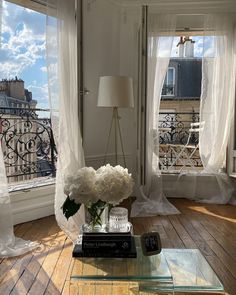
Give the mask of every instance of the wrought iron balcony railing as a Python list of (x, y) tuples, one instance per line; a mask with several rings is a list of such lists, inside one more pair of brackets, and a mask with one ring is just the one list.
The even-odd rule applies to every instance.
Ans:
[(54, 141), (50, 118), (47, 118), (47, 114), (49, 114), (49, 110), (45, 109), (39, 109), (0, 107), (0, 138), (6, 170), (6, 172), (9, 182), (14, 182), (27, 180), (39, 177), (48, 176), (55, 177), (56, 169), (57, 150)]
[(185, 170), (202, 169), (202, 163), (199, 154), (198, 144), (199, 140), (199, 136), (198, 132), (194, 132), (190, 133), (190, 124), (193, 123), (199, 122), (199, 113), (195, 112), (159, 112), (159, 137), (158, 139), (160, 144), (159, 149), (159, 153), (160, 169), (167, 172)]
[[(12, 108), (0, 107), (0, 139), (2, 147), (6, 171), (9, 182), (14, 182), (32, 179), (37, 177), (50, 176), (55, 177), (56, 171), (57, 151), (54, 141), (50, 118), (46, 116), (49, 110), (45, 109)], [(199, 113), (194, 112), (188, 113), (164, 112), (160, 112), (159, 123), (159, 135), (158, 139), (160, 144), (159, 154), (160, 162), (160, 168), (167, 172), (174, 167), (176, 171), (180, 170), (185, 166), (191, 169), (193, 165), (197, 168), (201, 168), (202, 164), (199, 156), (198, 149), (191, 159), (191, 163), (184, 163), (185, 159), (180, 159), (176, 161), (178, 154), (186, 144), (189, 134), (190, 123), (199, 121)], [(198, 134), (193, 133), (190, 139), (190, 143), (196, 146), (198, 143)]]
[(174, 91), (175, 85), (173, 84), (164, 84), (162, 90), (162, 96), (174, 96)]

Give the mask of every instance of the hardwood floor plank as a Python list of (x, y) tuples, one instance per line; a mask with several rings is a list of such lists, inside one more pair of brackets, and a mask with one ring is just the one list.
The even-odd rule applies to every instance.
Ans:
[(218, 257), (214, 256), (206, 256), (206, 258), (209, 264), (210, 264), (212, 268), (217, 274), (219, 278), (223, 284), (226, 292), (227, 292), (231, 295), (234, 295), (236, 290), (236, 281), (228, 270), (226, 270), (224, 266), (221, 262)]
[[(83, 264), (77, 260), (73, 259), (71, 253), (73, 245), (57, 225), (54, 217), (49, 217), (39, 220), (19, 225), (15, 227), (15, 234), (26, 239), (36, 240), (40, 240), (43, 246), (41, 251), (29, 253), (20, 257), (0, 260), (0, 295), (7, 295), (11, 294), (20, 295), (26, 295), (27, 293), (33, 295), (55, 295), (59, 294), (68, 295), (97, 295), (101, 294), (108, 295), (112, 294), (121, 295), (129, 295), (134, 294), (131, 285), (123, 285), (82, 286), (76, 282), (70, 279), (71, 274), (86, 271), (91, 271), (91, 266)], [(198, 248), (202, 253), (215, 271), (224, 285), (228, 295), (236, 295), (236, 240), (235, 236), (236, 232), (236, 211), (234, 206), (222, 205), (201, 204), (186, 200), (178, 199), (171, 202), (183, 213), (179, 215), (135, 218), (131, 221), (134, 227), (134, 231), (137, 235), (147, 231), (158, 231), (161, 237), (163, 247), (176, 248)]]
[[(11, 292), (32, 259), (34, 254), (33, 255), (34, 251), (32, 251), (22, 256), (19, 256), (15, 262), (7, 273), (3, 278), (1, 282), (0, 289), (0, 294), (7, 294)], [(45, 223), (46, 219), (41, 223), (37, 222), (33, 222), (33, 226), (27, 231), (23, 237), (26, 239), (29, 239), (33, 241), (36, 241), (48, 233), (48, 228)], [(43, 222), (44, 226), (42, 228), (42, 224)], [(7, 263), (8, 259), (6, 259)]]
[[(225, 207), (222, 205), (216, 205), (219, 206), (213, 205), (205, 205), (199, 206), (199, 204), (195, 203), (197, 205), (191, 206), (189, 206), (184, 208), (184, 212), (190, 215), (197, 217), (202, 220), (204, 219), (210, 222), (212, 226), (214, 226), (216, 230), (220, 232), (222, 236), (223, 237), (230, 240), (232, 244), (236, 245), (236, 225), (235, 221), (236, 217), (234, 213), (235, 219), (229, 218), (228, 218), (226, 213), (222, 214), (218, 213), (220, 209), (219, 210), (220, 207), (222, 211)], [(230, 208), (234, 206), (231, 206), (225, 205), (226, 207)]]
[(78, 286), (77, 283), (78, 282), (72, 281), (67, 281), (66, 280), (65, 285), (63, 289), (62, 295), (81, 295), (86, 294), (86, 292), (84, 293), (78, 291), (80, 291)]
[(173, 245), (171, 238), (170, 240), (161, 221), (161, 216), (154, 216), (156, 217), (152, 217), (150, 223), (148, 231), (157, 231), (159, 234), (161, 239), (162, 247), (165, 248), (174, 248), (174, 243)]
[(235, 280), (236, 280), (236, 264), (234, 260), (233, 261), (231, 257), (224, 249), (224, 248), (215, 241), (207, 241), (208, 244), (215, 253), (217, 257), (218, 257), (220, 261), (230, 273), (231, 273)]
[(230, 272), (232, 276), (236, 279), (236, 266), (235, 262), (222, 247), (213, 237), (212, 231), (207, 231), (201, 224), (202, 221), (203, 223), (203, 218), (202, 218), (198, 215), (197, 217), (195, 216), (188, 217), (189, 222), (191, 222), (191, 223), (198, 233), (198, 235), (202, 237), (203, 238), (222, 264), (223, 264), (226, 270)]
[(133, 223), (134, 233), (134, 234), (139, 235), (145, 232), (145, 226), (144, 226), (146, 222), (145, 218), (141, 217), (137, 217), (139, 218), (132, 218), (131, 221), (132, 225)]
[(217, 227), (213, 221), (204, 216), (203, 218), (202, 216), (202, 224), (206, 229), (214, 238), (224, 249), (231, 257), (235, 262), (236, 264), (236, 247), (232, 242), (225, 234), (220, 231), (219, 227)]
[[(1, 284), (2, 279), (3, 281), (3, 276), (10, 270), (19, 258), (20, 257), (13, 257), (6, 259), (2, 259), (1, 263), (0, 272), (0, 286)], [(34, 223), (35, 222), (27, 222), (29, 223), (19, 225), (16, 230), (15, 233), (18, 237), (25, 238), (24, 235), (33, 227)]]
[(49, 249), (49, 247), (47, 243), (48, 237), (51, 233), (56, 232), (54, 231), (58, 229), (58, 226), (56, 225), (54, 220), (52, 220), (50, 224), (47, 220), (46, 224), (41, 223), (42, 227), (43, 225), (47, 231), (46, 240), (44, 237), (40, 239), (40, 236), (39, 238), (41, 243), (40, 245), (40, 249), (37, 249), (37, 251), (33, 251), (33, 257), (27, 266), (25, 270), (19, 279), (11, 293), (16, 295), (19, 294), (27, 294), (33, 283), (48, 253)]
[(35, 295), (35, 294), (39, 295), (44, 294), (46, 290), (51, 277), (65, 243), (67, 238), (62, 230), (58, 229), (58, 232), (53, 236), (53, 240), (47, 255), (30, 289), (27, 294)]
[(172, 243), (175, 249), (176, 248), (185, 248), (183, 241), (180, 238), (178, 234), (175, 230), (170, 221), (168, 218), (169, 217), (161, 217), (161, 222), (166, 232), (169, 239)]
[(188, 233), (197, 246), (204, 256), (214, 255), (214, 253), (204, 240), (199, 234), (193, 226), (189, 220), (186, 216), (187, 215), (178, 215), (177, 217), (180, 222), (185, 229)]
[(175, 229), (183, 243), (185, 247), (189, 249), (196, 248), (197, 248), (197, 246), (193, 239), (191, 237), (179, 221), (177, 217), (174, 215), (170, 216), (169, 215), (169, 219), (172, 225)]
[(60, 256), (55, 267), (45, 293), (46, 295), (55, 294), (61, 294), (63, 289), (67, 274), (70, 264), (72, 257), (73, 244), (69, 238), (67, 238), (67, 239), (64, 246)]
[[(70, 294), (70, 287), (72, 291), (73, 287), (74, 289), (76, 288), (71, 285), (71, 276), (74, 264), (75, 259), (71, 257), (73, 256), (72, 255), (70, 252), (70, 261), (68, 270), (66, 276), (65, 283), (63, 287), (62, 294), (65, 295)], [(73, 250), (73, 246), (72, 244), (72, 248)]]

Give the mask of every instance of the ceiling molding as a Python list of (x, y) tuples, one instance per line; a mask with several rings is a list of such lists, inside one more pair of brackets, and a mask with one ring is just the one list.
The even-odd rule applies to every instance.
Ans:
[(236, 0), (113, 0), (123, 6), (139, 6), (146, 5), (152, 7), (156, 12), (160, 12), (181, 13), (188, 13), (192, 12), (196, 13), (225, 12), (236, 12)]

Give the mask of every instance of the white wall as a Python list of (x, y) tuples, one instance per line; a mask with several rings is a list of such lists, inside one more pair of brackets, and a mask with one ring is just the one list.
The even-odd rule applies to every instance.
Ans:
[[(85, 96), (84, 105), (84, 147), (87, 165), (97, 168), (103, 164), (105, 149), (110, 123), (112, 113), (111, 109), (97, 108), (97, 97), (99, 77), (105, 75), (126, 75), (132, 77), (134, 82), (135, 102), (137, 98), (138, 54), (138, 31), (140, 23), (140, 9), (135, 8), (130, 10), (121, 7), (106, 0), (99, 0), (95, 1), (85, 1), (84, 12), (84, 75), (85, 85), (90, 91), (89, 95)], [(54, 214), (54, 185), (14, 192), (10, 194), (14, 223), (16, 224), (44, 217), (49, 215)], [(130, 171), (134, 172), (135, 168), (136, 144), (136, 109), (123, 109), (119, 111), (122, 118), (121, 125), (127, 163)], [(109, 150), (108, 162), (115, 164), (113, 145)], [(120, 155), (119, 160), (123, 166), (122, 159)]]
[[(137, 72), (138, 36), (140, 9), (135, 8), (134, 10), (128, 11), (120, 6), (105, 0), (93, 1), (89, 6), (84, 6), (84, 84), (91, 92), (84, 98), (84, 147), (87, 166), (88, 164), (96, 168), (103, 164), (103, 160), (105, 151), (112, 113), (112, 108), (97, 108), (97, 95), (98, 91), (99, 77), (105, 75), (123, 75), (130, 76), (134, 79), (135, 97), (135, 102), (137, 97)], [(121, 121), (121, 126), (129, 170), (133, 170), (135, 155), (136, 133), (135, 117), (136, 109), (120, 109)], [(108, 152), (109, 156), (108, 160), (114, 165), (114, 145), (110, 145)], [(119, 157), (120, 161), (123, 158)]]
[(55, 187), (52, 183), (52, 185), (38, 187), (36, 188), (22, 190), (10, 193), (11, 206), (12, 210), (14, 224), (17, 224), (33, 220), (54, 214), (54, 203)]

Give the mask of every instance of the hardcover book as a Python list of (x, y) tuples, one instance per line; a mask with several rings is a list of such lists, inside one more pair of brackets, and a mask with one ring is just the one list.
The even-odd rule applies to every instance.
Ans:
[(110, 251), (117, 250), (127, 251), (131, 249), (132, 237), (130, 233), (84, 233), (82, 237), (82, 248), (84, 251), (87, 250)]
[(85, 242), (88, 243), (84, 249), (81, 244), (76, 244), (73, 251), (72, 256), (75, 257), (98, 257), (103, 258), (101, 257), (114, 258), (136, 258), (137, 256), (136, 248), (135, 243), (134, 237), (131, 236), (131, 242), (129, 246), (129, 248), (122, 248), (122, 244), (124, 246), (124, 243), (128, 243), (125, 241), (122, 243), (122, 241), (114, 242), (101, 242), (99, 241), (91, 243), (92, 242)]

